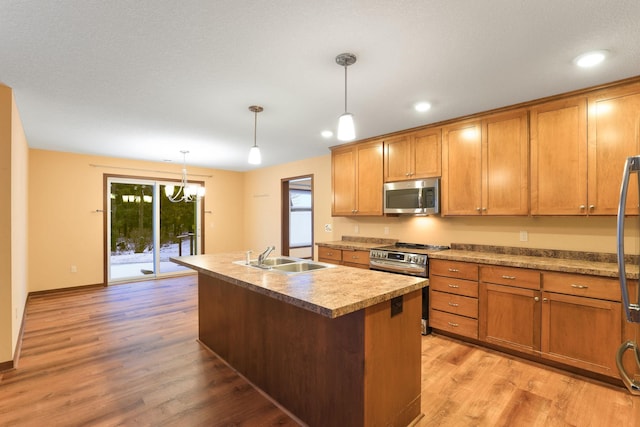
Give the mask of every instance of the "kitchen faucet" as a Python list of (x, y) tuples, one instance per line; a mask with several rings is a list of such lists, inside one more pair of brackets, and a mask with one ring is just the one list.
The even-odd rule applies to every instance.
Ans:
[(275, 246), (268, 246), (265, 251), (258, 255), (258, 264), (262, 266), (264, 261), (272, 251), (275, 250)]

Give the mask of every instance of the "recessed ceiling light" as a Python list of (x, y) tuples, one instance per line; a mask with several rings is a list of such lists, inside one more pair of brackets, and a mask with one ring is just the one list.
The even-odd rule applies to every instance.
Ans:
[(431, 104), (428, 102), (419, 102), (414, 105), (414, 109), (418, 112), (425, 112), (431, 109)]
[(584, 53), (580, 55), (574, 59), (574, 63), (578, 66), (583, 68), (587, 68), (592, 67), (601, 63), (606, 57), (609, 51), (603, 50), (599, 50), (597, 51), (593, 51)]
[(327, 138), (331, 138), (333, 136), (333, 132), (329, 130), (325, 130), (321, 132), (322, 137)]

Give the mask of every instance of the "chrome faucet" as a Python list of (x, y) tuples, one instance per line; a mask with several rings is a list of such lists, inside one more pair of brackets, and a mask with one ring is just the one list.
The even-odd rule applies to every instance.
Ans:
[(258, 255), (258, 264), (262, 266), (264, 261), (272, 251), (275, 250), (275, 246), (268, 246), (265, 251)]

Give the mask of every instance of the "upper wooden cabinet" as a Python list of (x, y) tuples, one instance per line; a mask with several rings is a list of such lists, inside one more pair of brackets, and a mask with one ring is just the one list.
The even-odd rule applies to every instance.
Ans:
[(530, 122), (531, 126), (531, 214), (536, 215), (587, 215), (587, 122), (586, 97), (575, 97), (541, 104), (531, 108)]
[(332, 216), (379, 216), (383, 214), (382, 194), (383, 180), (383, 153), (382, 140), (356, 144), (332, 149)]
[(443, 128), (442, 215), (527, 215), (529, 211), (528, 160), (528, 122), (526, 109), (491, 115), (480, 121), (464, 122)]
[(432, 128), (391, 137), (384, 140), (384, 181), (388, 182), (435, 177), (439, 177), (441, 173), (441, 128)]
[[(588, 97), (588, 207), (589, 214), (600, 215), (616, 215), (619, 197), (623, 167), (627, 157), (640, 154), (640, 84), (636, 84), (614, 90), (605, 90)], [(636, 180), (630, 180), (630, 186), (627, 201), (627, 214), (638, 214), (638, 193)]]

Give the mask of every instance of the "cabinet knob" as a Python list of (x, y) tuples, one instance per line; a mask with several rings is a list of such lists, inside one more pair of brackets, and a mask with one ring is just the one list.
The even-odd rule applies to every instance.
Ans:
[(580, 210), (584, 210), (585, 209), (585, 205), (580, 205), (579, 208)]
[(484, 206), (482, 209), (483, 212), (486, 212), (487, 210), (486, 206), (485, 208)]
[(476, 207), (476, 211), (480, 212), (481, 210), (481, 208), (480, 207)]
[(538, 302), (540, 300), (539, 297), (535, 296), (537, 297), (534, 297), (534, 301)]
[(595, 209), (595, 205), (589, 205), (589, 209), (593, 211)]
[(406, 173), (405, 174), (406, 177), (408, 177), (412, 175), (408, 172)]
[(543, 298), (543, 302), (548, 302), (548, 299), (547, 298)]

